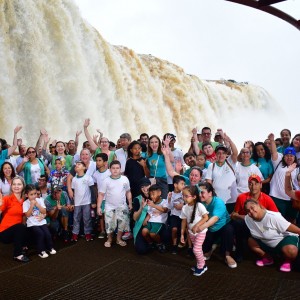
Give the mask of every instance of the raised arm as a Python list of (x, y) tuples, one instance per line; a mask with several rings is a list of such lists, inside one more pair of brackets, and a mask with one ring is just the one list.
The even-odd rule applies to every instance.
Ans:
[(298, 198), (295, 191), (294, 189), (293, 191), (292, 182), (291, 173), (296, 169), (297, 165), (298, 164), (294, 163), (288, 167), (285, 176), (285, 192), (290, 198), (295, 199), (300, 201), (300, 195)]
[(269, 139), (271, 143), (271, 147), (270, 149), (271, 153), (272, 161), (277, 161), (278, 157), (278, 154), (275, 141), (274, 135), (275, 134), (271, 133), (268, 135), (268, 139)]
[(193, 134), (191, 143), (192, 145), (193, 152), (197, 155), (199, 155), (200, 151), (198, 144), (197, 129), (198, 128), (193, 128), (192, 133)]
[(18, 132), (22, 129), (22, 126), (17, 126), (14, 130), (13, 144), (12, 146), (8, 148), (8, 156), (10, 156), (16, 149), (18, 145), (17, 140), (17, 136)]
[(170, 160), (169, 154), (170, 150), (171, 149), (164, 146), (163, 148), (162, 146), (162, 151), (165, 158), (165, 163), (167, 172), (169, 175), (169, 176), (173, 178), (174, 176), (179, 175), (181, 175), (174, 170)]
[(90, 125), (90, 119), (85, 119), (84, 123), (83, 127), (84, 125), (84, 133), (86, 137), (86, 138), (88, 141), (93, 152), (94, 151), (98, 148), (98, 145), (94, 143), (93, 139), (88, 130), (88, 126)]
[(223, 137), (226, 144), (227, 142), (230, 146), (231, 150), (231, 158), (234, 163), (236, 163), (237, 162), (238, 152), (236, 145), (235, 145), (229, 136), (225, 133), (224, 132)]
[(79, 142), (79, 137), (82, 132), (81, 129), (80, 131), (76, 131), (75, 140), (75, 153), (76, 153), (78, 148)]

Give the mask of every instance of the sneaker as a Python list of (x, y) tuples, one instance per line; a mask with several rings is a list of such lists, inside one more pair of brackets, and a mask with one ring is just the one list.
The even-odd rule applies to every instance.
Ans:
[(21, 256), (14, 257), (14, 260), (19, 262), (26, 263), (30, 261), (28, 257), (25, 255), (19, 255)]
[(88, 242), (93, 240), (93, 238), (91, 234), (86, 234), (85, 237), (86, 241)]
[(102, 232), (98, 235), (98, 239), (99, 237), (101, 239), (106, 237), (106, 233), (104, 231)]
[(199, 270), (196, 266), (195, 269), (195, 270), (193, 274), (195, 276), (200, 276), (205, 273), (208, 269), (206, 265), (202, 268), (200, 269)]
[(177, 245), (173, 245), (172, 247), (171, 254), (172, 254), (176, 255), (177, 253), (178, 246)]
[(122, 237), (122, 240), (126, 240), (124, 241), (132, 239), (133, 237), (132, 233), (129, 231), (127, 232), (125, 232)]
[(256, 265), (260, 267), (271, 265), (275, 262), (272, 260), (274, 259), (265, 257), (261, 259), (256, 261)]
[(235, 268), (237, 267), (237, 263), (236, 262), (232, 257), (228, 255), (228, 256), (225, 257), (225, 262), (229, 268)]
[(73, 232), (71, 241), (76, 242), (78, 241), (78, 234), (74, 234)]
[(166, 252), (166, 248), (164, 244), (159, 244), (158, 243), (157, 248), (160, 253), (165, 253)]
[(42, 258), (46, 258), (50, 256), (44, 251), (43, 251), (39, 254), (37, 255)]
[(285, 272), (290, 272), (291, 270), (291, 263), (289, 262), (284, 262), (280, 267), (280, 271)]
[(58, 252), (53, 248), (49, 251), (49, 254), (54, 255)]

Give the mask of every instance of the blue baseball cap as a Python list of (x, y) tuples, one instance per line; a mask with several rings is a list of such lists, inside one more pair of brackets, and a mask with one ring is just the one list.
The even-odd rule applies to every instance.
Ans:
[(296, 156), (296, 152), (294, 147), (287, 147), (284, 151), (284, 155), (292, 155)]

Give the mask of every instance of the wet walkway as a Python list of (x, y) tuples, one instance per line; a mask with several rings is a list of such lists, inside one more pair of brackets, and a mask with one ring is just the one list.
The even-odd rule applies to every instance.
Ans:
[(186, 256), (185, 248), (177, 256), (170, 253), (162, 254), (155, 252), (145, 256), (135, 254), (131, 241), (129, 246), (123, 248), (114, 244), (111, 249), (103, 246), (104, 240), (97, 239), (89, 243), (82, 239), (78, 243), (65, 245), (59, 241), (56, 245), (58, 253), (46, 259), (40, 259), (33, 250), (29, 255), (31, 262), (27, 264), (21, 264), (12, 260), (12, 245), (0, 245), (0, 299), (125, 299), (137, 300), (146, 299), (269, 299), (300, 299), (300, 272), (283, 273), (278, 271), (278, 263), (273, 266), (263, 268), (259, 268), (254, 265), (254, 258), (251, 254), (235, 269), (229, 269), (217, 254), (213, 254), (212, 258), (207, 262), (208, 271), (200, 277), (193, 276), (189, 268), (194, 265), (194, 260)]

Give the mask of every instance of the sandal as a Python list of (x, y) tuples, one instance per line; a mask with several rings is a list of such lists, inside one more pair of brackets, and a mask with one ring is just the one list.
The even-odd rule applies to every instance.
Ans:
[(108, 248), (111, 247), (112, 242), (110, 241), (106, 241), (104, 244), (104, 246)]
[(121, 240), (117, 240), (116, 243), (117, 244), (123, 247), (127, 245), (127, 243), (125, 241)]

